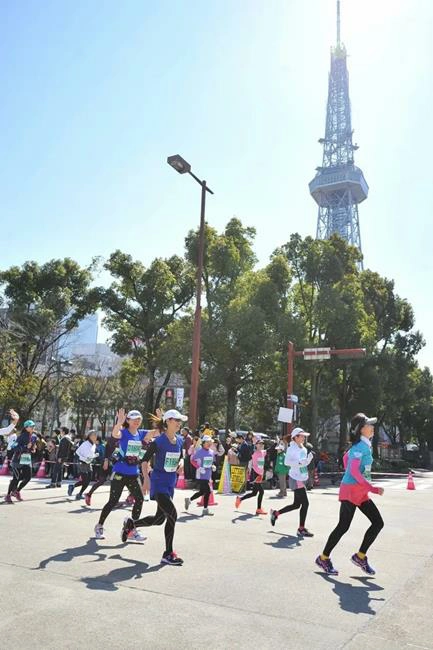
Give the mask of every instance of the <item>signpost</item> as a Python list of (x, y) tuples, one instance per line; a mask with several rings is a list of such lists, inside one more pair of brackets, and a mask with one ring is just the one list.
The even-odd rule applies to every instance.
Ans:
[[(294, 386), (294, 358), (302, 358), (306, 361), (314, 361), (316, 362), (329, 360), (332, 356), (341, 359), (354, 359), (366, 357), (366, 352), (365, 348), (338, 349), (326, 348), (307, 348), (302, 351), (295, 351), (293, 342), (289, 341), (288, 346), (288, 371), (287, 394), (287, 408), (293, 410), (295, 405), (298, 401), (297, 396), (293, 394)], [(287, 433), (291, 433), (293, 426), (293, 422), (287, 422)]]

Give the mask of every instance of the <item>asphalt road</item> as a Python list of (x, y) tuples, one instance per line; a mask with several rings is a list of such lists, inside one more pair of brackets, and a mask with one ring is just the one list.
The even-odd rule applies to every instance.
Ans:
[[(161, 527), (140, 530), (147, 537), (146, 542), (121, 544), (119, 532), (126, 509), (115, 510), (106, 521), (106, 540), (95, 541), (92, 531), (108, 495), (108, 485), (95, 492), (91, 508), (66, 496), (66, 487), (56, 490), (44, 490), (44, 482), (35, 480), (23, 491), (24, 502), (0, 506), (0, 649), (42, 648), (68, 649), (95, 648), (227, 649), (259, 647), (279, 649), (332, 648), (367, 649), (433, 648), (433, 474), (416, 479), (417, 491), (407, 491), (403, 480), (381, 480), (386, 495), (374, 498), (381, 510), (386, 525), (368, 556), (378, 572), (374, 579), (364, 575), (349, 562), (368, 524), (361, 512), (356, 514), (352, 527), (333, 554), (333, 562), (340, 572), (338, 578), (321, 575), (313, 562), (338, 518), (337, 488), (323, 486), (310, 492), (310, 508), (307, 524), (316, 537), (299, 541), (296, 534), (298, 520), (295, 512), (282, 516), (273, 529), (267, 517), (256, 517), (254, 498), (243, 503), (239, 511), (234, 511), (234, 497), (218, 495), (213, 517), (203, 518), (194, 504), (187, 515), (183, 510), (183, 499), (190, 491), (177, 491), (175, 499), (179, 514), (174, 547), (186, 562), (182, 567), (160, 566), (164, 535)], [(264, 501), (265, 510), (288, 501), (272, 498), (273, 492), (267, 492)], [(143, 513), (154, 513), (153, 502), (143, 504)], [(6, 491), (7, 479), (0, 477), (0, 496)]]

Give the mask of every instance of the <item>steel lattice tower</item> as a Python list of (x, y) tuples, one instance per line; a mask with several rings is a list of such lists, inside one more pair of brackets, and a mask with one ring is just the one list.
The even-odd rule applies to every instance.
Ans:
[(354, 163), (354, 152), (359, 147), (352, 142), (351, 109), (350, 105), (346, 48), (340, 41), (340, 0), (337, 0), (337, 46), (331, 49), (331, 67), (329, 77), (325, 138), (320, 138), (319, 143), (323, 145), (323, 165), (316, 168), (317, 174), (309, 185), (310, 193), (319, 206), (316, 238), (327, 239), (333, 234), (337, 234), (362, 252), (358, 210), (358, 204), (367, 198), (368, 186), (361, 170)]

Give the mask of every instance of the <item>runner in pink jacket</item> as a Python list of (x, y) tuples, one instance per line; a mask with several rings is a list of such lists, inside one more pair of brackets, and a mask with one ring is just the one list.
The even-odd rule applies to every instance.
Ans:
[(266, 453), (264, 449), (264, 444), (262, 440), (256, 440), (256, 449), (252, 456), (252, 467), (250, 480), (252, 483), (252, 490), (241, 497), (236, 497), (235, 508), (239, 509), (241, 502), (244, 500), (257, 496), (257, 504), (256, 515), (265, 515), (268, 513), (261, 508), (264, 494), (264, 490), (262, 485), (264, 473), (264, 465)]

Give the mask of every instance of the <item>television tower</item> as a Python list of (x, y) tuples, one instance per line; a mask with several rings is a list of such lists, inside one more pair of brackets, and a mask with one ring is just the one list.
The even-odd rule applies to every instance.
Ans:
[(309, 184), (310, 193), (319, 206), (316, 239), (329, 239), (333, 234), (337, 234), (362, 252), (358, 210), (358, 204), (367, 198), (369, 189), (361, 169), (354, 165), (354, 152), (359, 147), (352, 142), (353, 133), (351, 123), (351, 111), (349, 93), (346, 47), (340, 42), (340, 0), (337, 0), (337, 45), (331, 49), (331, 67), (329, 77), (325, 137), (318, 140), (323, 146), (323, 159), (322, 166), (316, 168), (317, 174)]

